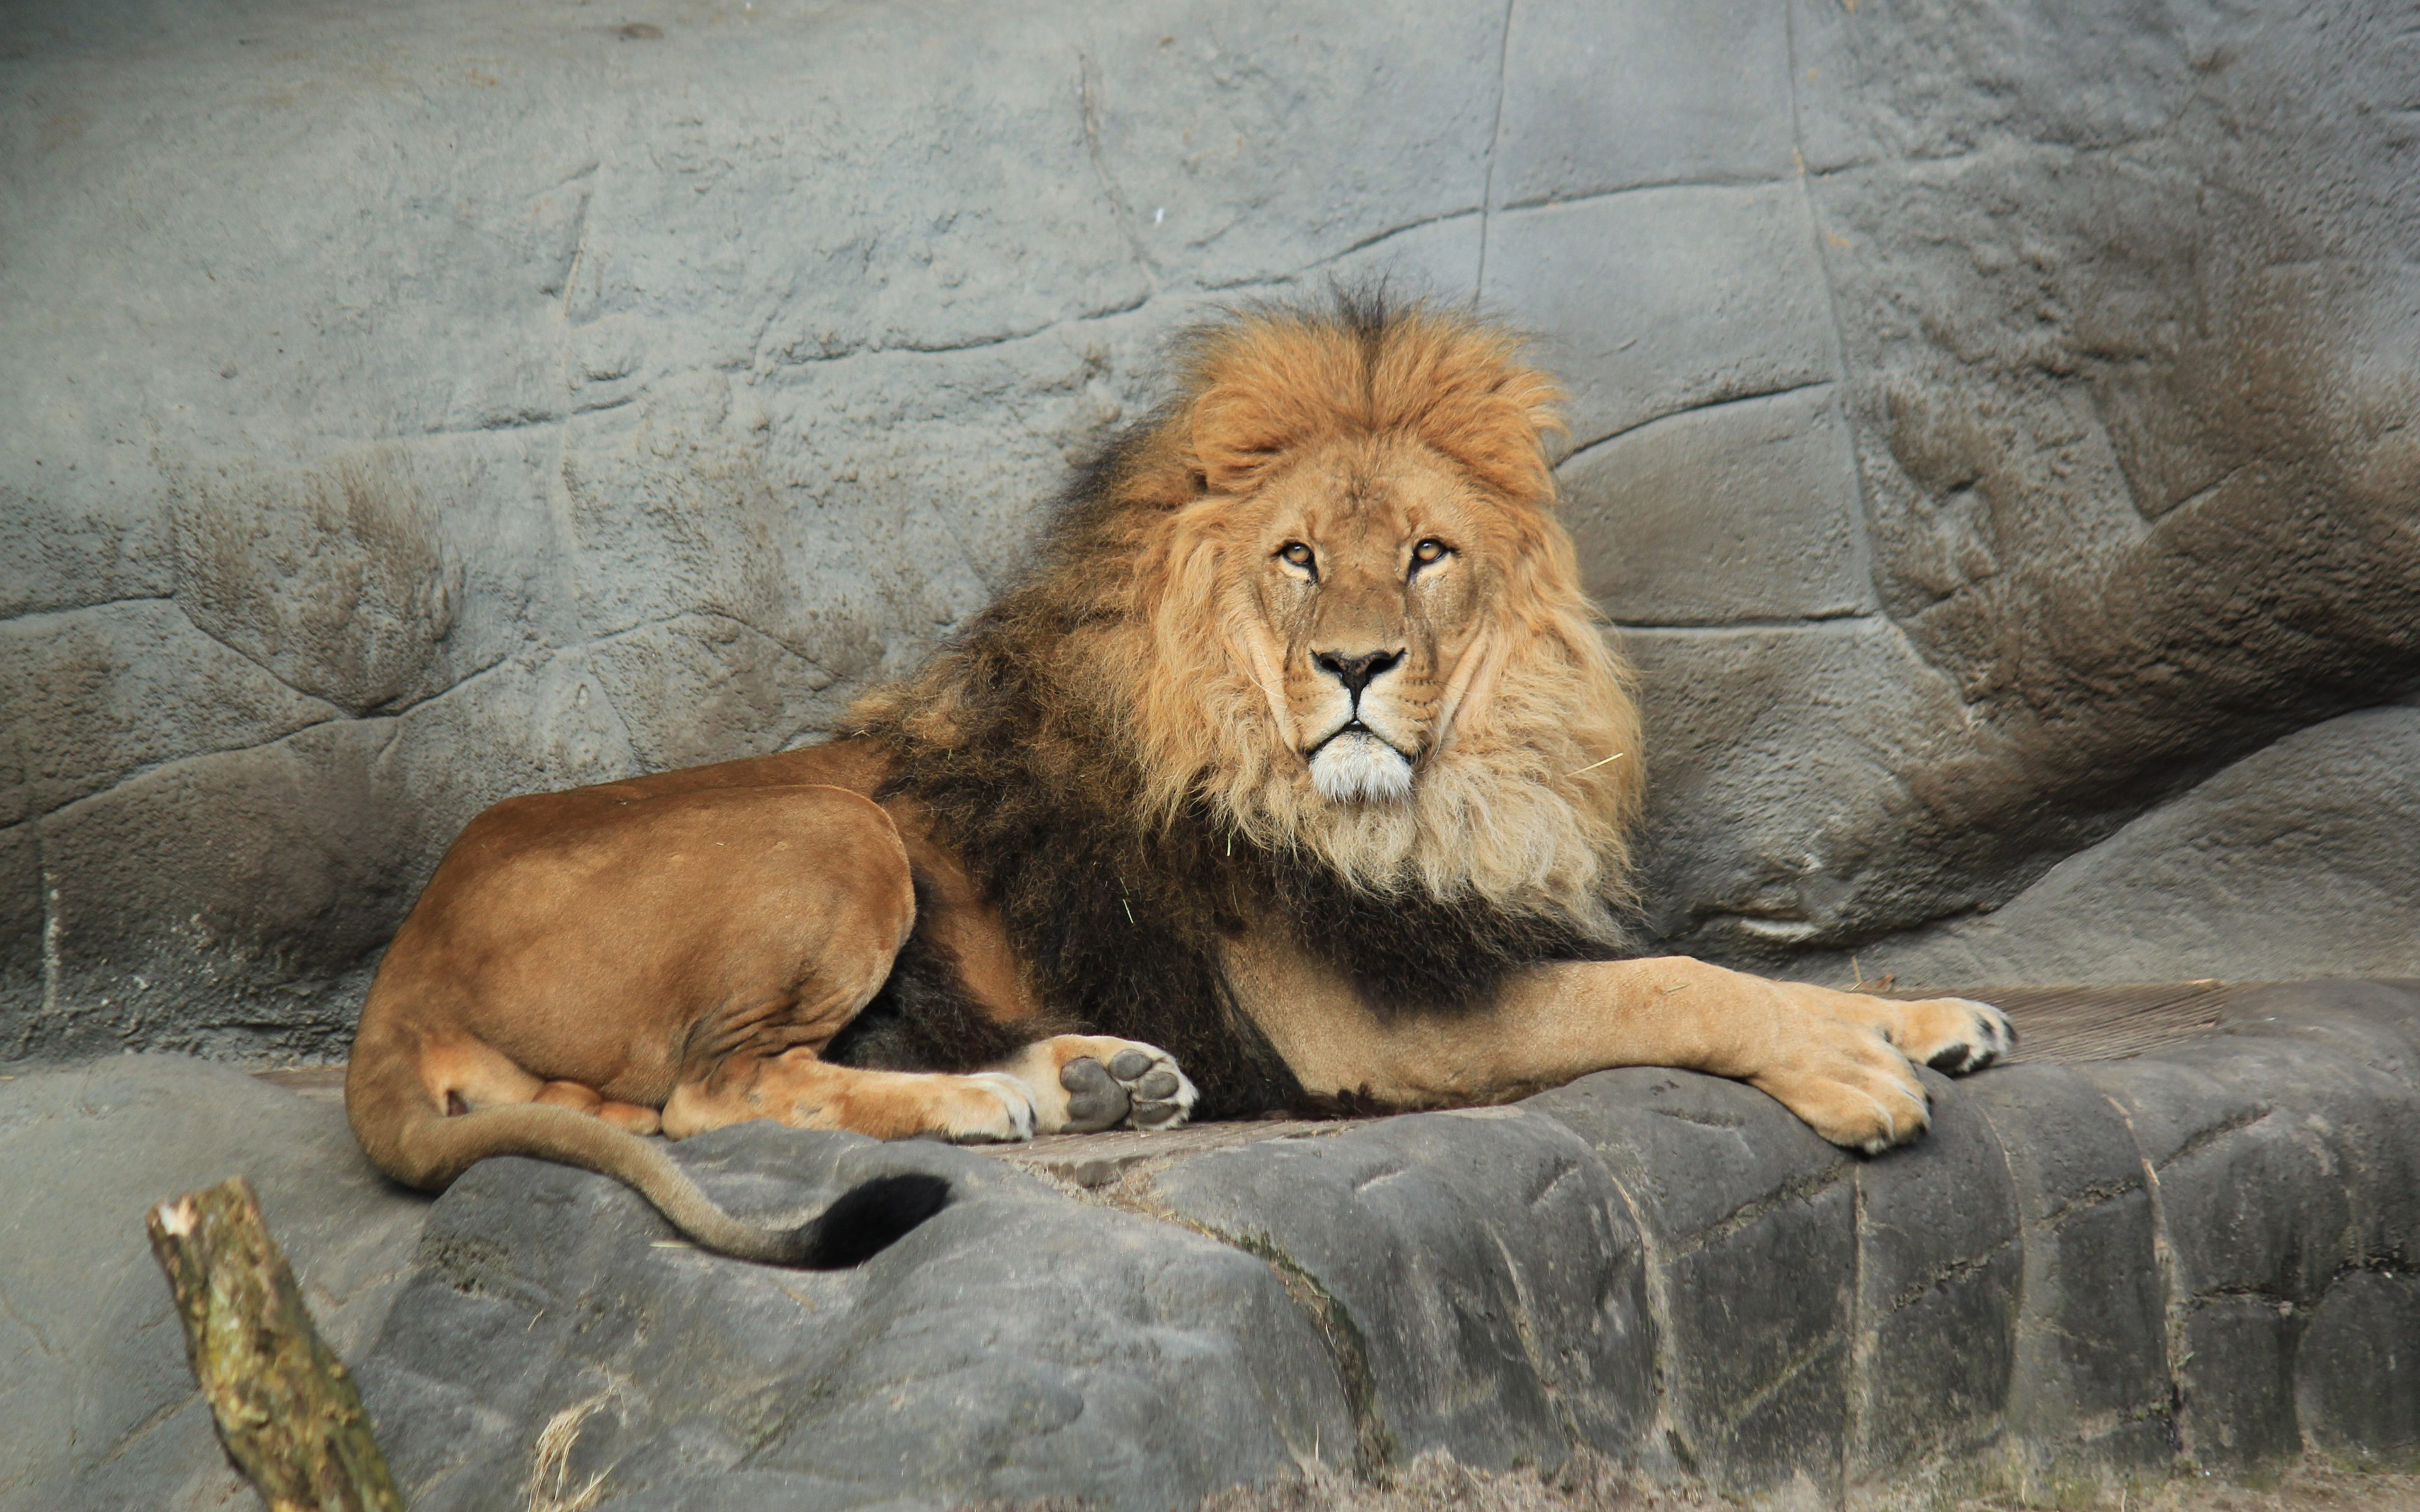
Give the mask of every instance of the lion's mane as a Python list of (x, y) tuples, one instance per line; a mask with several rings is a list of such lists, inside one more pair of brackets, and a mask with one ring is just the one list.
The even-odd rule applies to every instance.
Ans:
[[(1222, 933), (1283, 927), (1385, 1014), (1453, 1011), (1485, 1001), (1511, 969), (1545, 959), (1601, 958), (1621, 949), (1629, 827), (1642, 790), (1635, 702), (1580, 582), (1540, 438), (1559, 394), (1502, 333), (1453, 315), (1340, 295), (1330, 309), (1259, 309), (1197, 329), (1183, 339), (1176, 395), (1111, 445), (1063, 500), (1031, 571), (911, 678), (872, 691), (852, 709), (848, 728), (890, 748), (892, 793), (919, 799), (993, 903), (1060, 1025), (1156, 1042), (1175, 1055), (1204, 1092), (1204, 1116), (1231, 1116), (1302, 1103), (1302, 1089), (1234, 1003), (1218, 964)], [(1494, 649), (1405, 801), (1340, 806), (1316, 797), (1303, 761), (1276, 735), (1268, 702), (1237, 645), (1249, 595), (1229, 591), (1239, 552), (1221, 548), (1235, 494), (1259, 468), (1321, 440), (1393, 433), (1417, 438), (1491, 501), (1504, 587), (1486, 606)], [(933, 975), (932, 963), (908, 959), (902, 973)]]

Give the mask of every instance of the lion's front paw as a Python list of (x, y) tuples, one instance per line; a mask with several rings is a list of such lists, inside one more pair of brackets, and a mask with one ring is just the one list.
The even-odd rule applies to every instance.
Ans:
[(1123, 1126), (1147, 1130), (1175, 1128), (1187, 1120), (1198, 1098), (1197, 1090), (1166, 1052), (1147, 1043), (1107, 1037), (1061, 1036), (1029, 1046), (1004, 1068), (1035, 1090), (1042, 1133), (1092, 1133)]
[(1980, 1070), (2006, 1055), (2015, 1045), (2016, 1034), (2005, 1014), (1994, 1006), (1969, 999), (1942, 997), (1901, 1004), (1904, 1017), (1892, 1038), (1908, 1057), (1954, 1076)]
[(1911, 1062), (1876, 1028), (1846, 1022), (1819, 1023), (1783, 1065), (1749, 1077), (1749, 1083), (1776, 1098), (1824, 1139), (1871, 1155), (1919, 1137), (1929, 1127), (1930, 1099)]

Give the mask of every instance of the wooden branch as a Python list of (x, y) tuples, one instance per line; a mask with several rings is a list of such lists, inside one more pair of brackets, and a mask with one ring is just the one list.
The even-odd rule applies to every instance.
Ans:
[(147, 1216), (148, 1234), (184, 1326), (191, 1365), (230, 1458), (251, 1480), (272, 1512), (402, 1512), (403, 1504), (374, 1438), (370, 1422), (345, 1365), (318, 1337), (285, 1257), (268, 1231), (249, 1182), (238, 1178), (159, 1205)]

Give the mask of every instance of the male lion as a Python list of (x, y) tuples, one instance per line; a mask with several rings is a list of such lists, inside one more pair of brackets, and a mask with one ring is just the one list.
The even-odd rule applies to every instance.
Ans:
[(406, 1183), (438, 1190), (483, 1156), (517, 1152), (577, 1164), (632, 1183), (702, 1244), (752, 1257), (845, 1264), (938, 1207), (934, 1185), (864, 1190), (799, 1236), (776, 1236), (721, 1214), (644, 1133), (675, 1137), (745, 1119), (976, 1142), (1310, 1105), (1404, 1108), (1501, 1102), (1602, 1068), (1655, 1063), (1740, 1078), (1771, 1094), (1831, 1141), (1874, 1152), (1923, 1132), (1929, 1105), (1911, 1059), (1959, 1072), (1987, 1064), (2012, 1041), (1997, 1010), (1958, 998), (1902, 1003), (1746, 976), (1683, 958), (1621, 959), (1625, 838), (1642, 790), (1637, 712), (1579, 580), (1543, 443), (1559, 393), (1501, 332), (1425, 307), (1392, 313), (1346, 298), (1332, 312), (1263, 311), (1195, 332), (1176, 399), (1124, 437), (1068, 496), (1027, 577), (910, 679), (866, 695), (830, 745), (500, 803), (465, 829), (393, 943), (365, 1003), (346, 1088), (353, 1127), (376, 1164)]

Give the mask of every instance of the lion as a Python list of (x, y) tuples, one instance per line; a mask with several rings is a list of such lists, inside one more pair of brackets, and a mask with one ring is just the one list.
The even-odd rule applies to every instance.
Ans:
[(908, 678), (862, 696), (829, 744), (498, 803), (463, 830), (395, 938), (365, 1003), (346, 1085), (351, 1123), (373, 1162), (404, 1183), (437, 1191), (479, 1159), (512, 1152), (578, 1165), (630, 1183), (701, 1246), (783, 1264), (853, 1264), (947, 1200), (934, 1178), (861, 1187), (801, 1231), (779, 1233), (722, 1213), (655, 1143), (752, 1119), (869, 1134), (985, 1142), (1291, 1110), (1396, 1110), (1502, 1103), (1606, 1067), (1658, 1064), (1737, 1078), (1770, 1094), (1828, 1141), (1871, 1153), (1919, 1136), (1930, 1114), (1916, 1062), (1960, 1073), (1993, 1062), (2014, 1040), (1996, 1008), (1958, 997), (1897, 1002), (1627, 950), (1628, 836), (1641, 808), (1640, 725), (1628, 671), (1583, 589), (1549, 463), (1560, 393), (1509, 335), (1469, 316), (1339, 295), (1330, 307), (1269, 307), (1221, 316), (1185, 338), (1173, 398), (1115, 440), (1064, 498), (1023, 579)]

